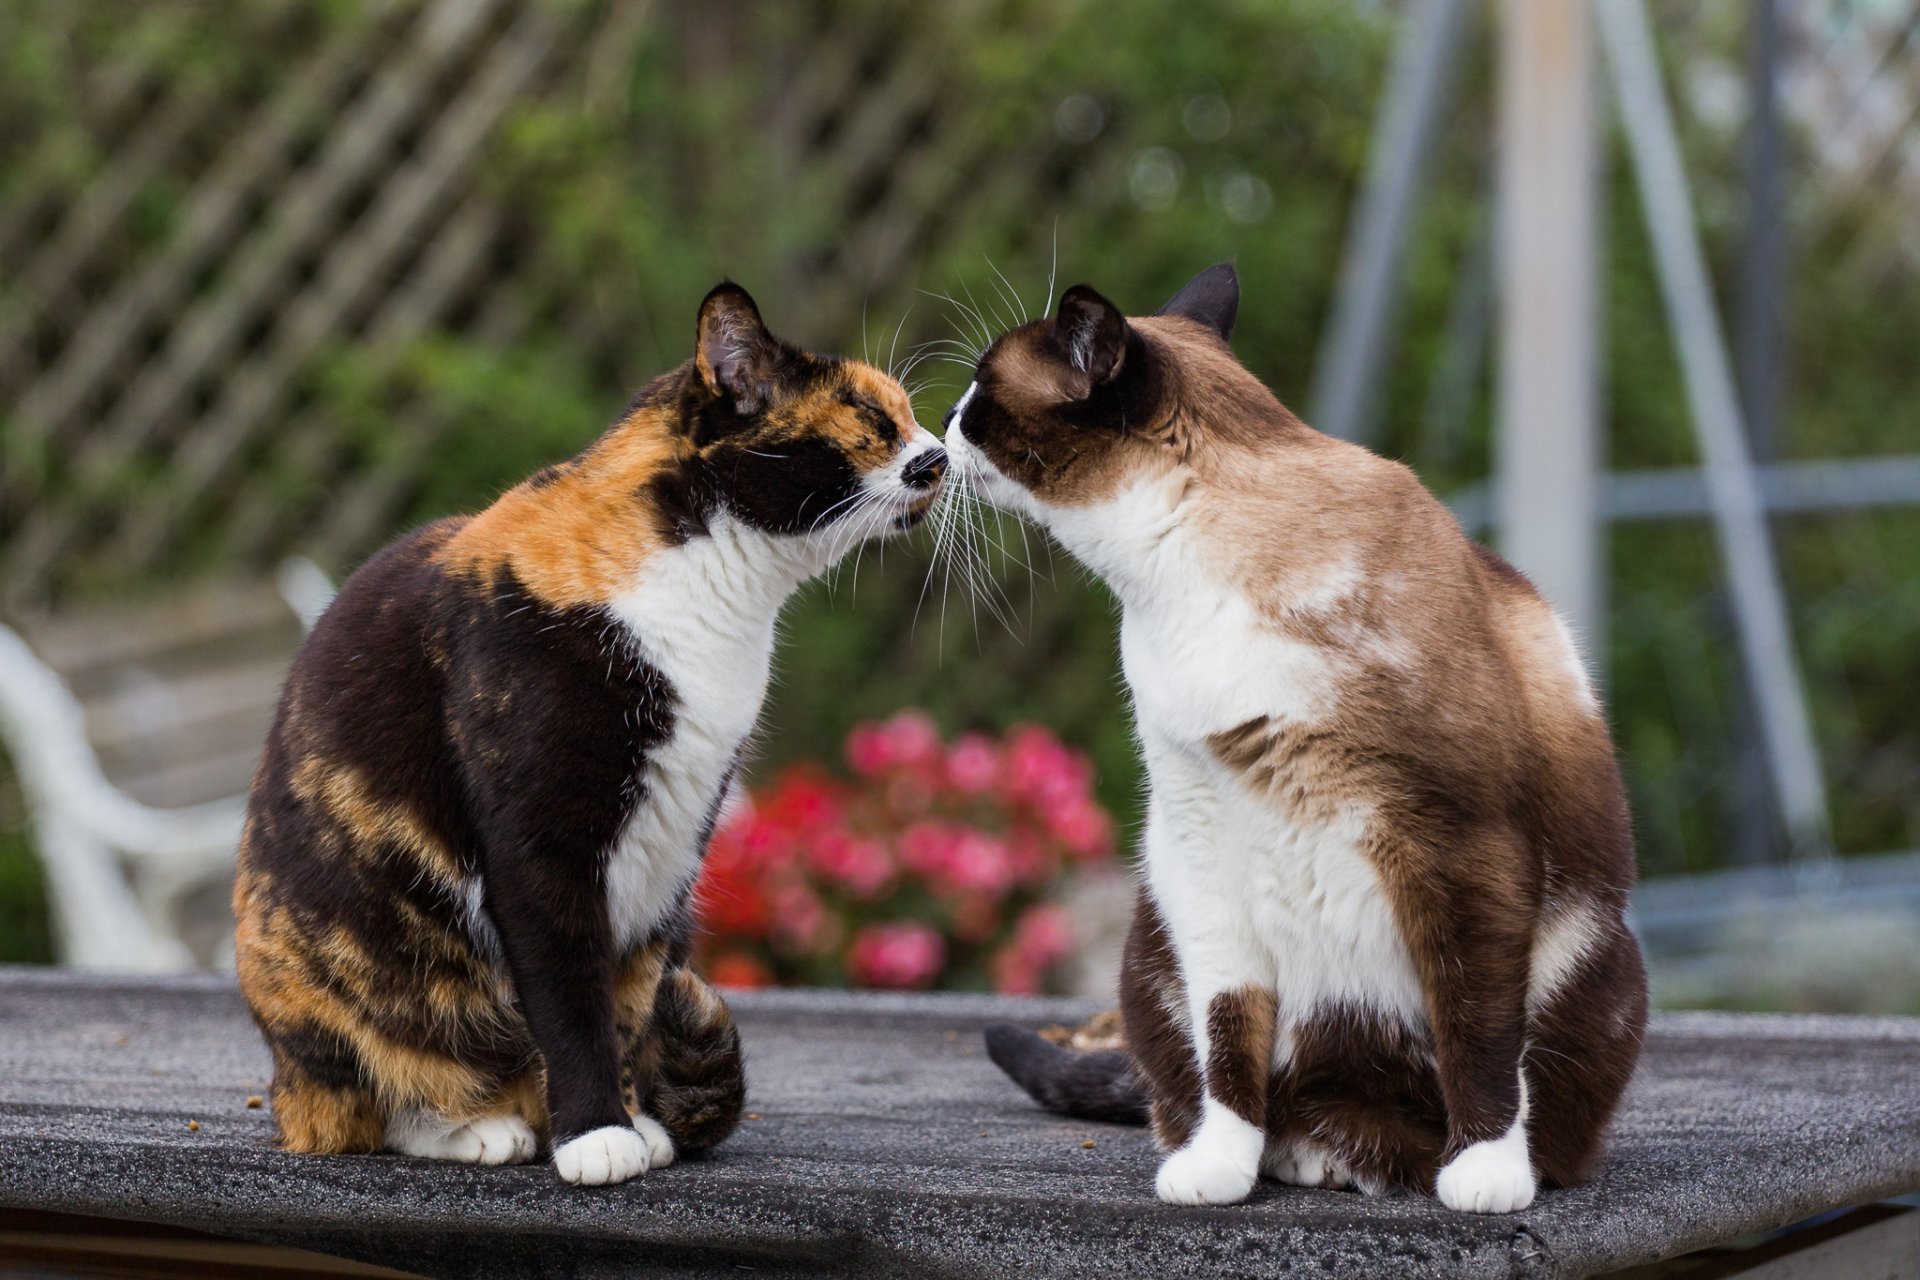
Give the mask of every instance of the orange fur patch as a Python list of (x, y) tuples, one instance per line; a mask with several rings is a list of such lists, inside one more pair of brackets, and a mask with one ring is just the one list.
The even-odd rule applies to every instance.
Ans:
[(602, 603), (629, 584), (638, 568), (665, 541), (643, 496), (644, 487), (677, 458), (677, 446), (663, 408), (638, 409), (595, 442), (580, 459), (557, 470), (545, 483), (522, 482), (464, 525), (434, 557), (450, 570), (488, 579), (505, 568), (534, 596), (558, 608)]

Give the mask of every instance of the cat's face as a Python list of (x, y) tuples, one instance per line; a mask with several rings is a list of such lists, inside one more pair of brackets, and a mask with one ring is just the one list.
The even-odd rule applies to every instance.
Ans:
[(937, 438), (916, 423), (906, 392), (894, 379), (864, 362), (800, 351), (769, 334), (752, 299), (736, 285), (722, 284), (707, 297), (699, 312), (694, 375), (682, 383), (677, 457), (652, 478), (651, 491), (679, 537), (697, 534), (722, 513), (761, 533), (849, 547), (862, 538), (906, 530), (925, 516), (939, 492), (948, 459)]
[(1099, 504), (1130, 482), (1170, 467), (1177, 459), (1177, 443), (1168, 436), (1169, 421), (1182, 393), (1178, 365), (1193, 356), (1232, 361), (1224, 346), (1237, 309), (1238, 287), (1232, 267), (1222, 264), (1202, 273), (1154, 316), (1131, 321), (1089, 285), (1077, 285), (1064, 292), (1056, 315), (1001, 334), (981, 357), (972, 383), (945, 418), (947, 448), (955, 466), (993, 503), (1049, 523), (1061, 511)]

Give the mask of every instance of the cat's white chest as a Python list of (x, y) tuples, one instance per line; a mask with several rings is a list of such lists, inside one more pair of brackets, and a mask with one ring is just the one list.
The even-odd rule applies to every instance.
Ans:
[(1322, 650), (1261, 625), (1250, 604), (1233, 592), (1195, 584), (1149, 610), (1130, 607), (1122, 614), (1121, 663), (1142, 725), (1151, 725), (1175, 740), (1197, 742), (1261, 716), (1302, 723), (1328, 715), (1333, 709), (1334, 674)]
[(1418, 1023), (1425, 1015), (1420, 985), (1379, 873), (1367, 850), (1371, 809), (1362, 798), (1345, 797), (1300, 808), (1262, 789), (1217, 757), (1208, 739), (1253, 721), (1308, 727), (1336, 714), (1337, 675), (1319, 649), (1259, 626), (1249, 606), (1228, 596), (1208, 598), (1195, 588), (1181, 610), (1126, 611), (1121, 645), (1153, 791), (1145, 852), (1149, 885), (1165, 916), (1219, 921), (1211, 941), (1240, 952), (1234, 967), (1273, 985), (1279, 998), (1281, 1060), (1291, 1051), (1292, 1029), (1328, 1005), (1359, 1006)]
[(623, 948), (642, 942), (699, 872), (708, 821), (720, 800), (722, 787), (759, 714), (769, 682), (777, 606), (716, 611), (712, 594), (699, 590), (712, 569), (697, 562), (648, 580), (612, 605), (641, 657), (664, 675), (672, 697), (672, 722), (667, 737), (649, 752), (635, 782), (636, 800), (605, 865), (607, 904), (616, 944)]
[(1231, 966), (1277, 991), (1281, 1028), (1281, 1058), (1290, 1050), (1291, 1028), (1330, 1006), (1360, 1007), (1417, 1024), (1426, 1016), (1421, 988), (1382, 879), (1366, 848), (1372, 813), (1363, 803), (1349, 803), (1304, 819), (1256, 790), (1207, 755), (1143, 730), (1153, 788), (1146, 851), (1149, 886), (1167, 916), (1212, 922), (1209, 943), (1237, 950)]

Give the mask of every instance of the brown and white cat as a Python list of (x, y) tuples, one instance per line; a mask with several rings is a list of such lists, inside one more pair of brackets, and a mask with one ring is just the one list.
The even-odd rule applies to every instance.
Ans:
[(1024, 1032), (994, 1031), (994, 1057), (1045, 1104), (1076, 1114), (1122, 1116), (1145, 1095), (1164, 1158), (1157, 1192), (1171, 1203), (1230, 1203), (1246, 1197), (1260, 1174), (1300, 1185), (1429, 1192), (1457, 1211), (1504, 1212), (1526, 1207), (1540, 1181), (1566, 1186), (1587, 1177), (1641, 1046), (1647, 999), (1642, 955), (1624, 920), (1634, 861), (1628, 814), (1605, 718), (1566, 627), (1517, 570), (1472, 541), (1407, 468), (1307, 428), (1235, 360), (1227, 342), (1240, 300), (1236, 274), (1225, 264), (1204, 271), (1156, 315), (1130, 319), (1088, 286), (1067, 289), (1055, 315), (999, 336), (946, 421), (955, 478), (1042, 525), (1111, 586), (1122, 604), (1121, 652), (1150, 781), (1141, 888), (1120, 982), (1129, 1059), (1072, 1059)]
[(489, 1165), (530, 1159), (544, 1142), (562, 1179), (579, 1185), (615, 1183), (721, 1141), (738, 1122), (744, 1091), (739, 1041), (725, 1005), (689, 968), (693, 884), (719, 803), (767, 689), (777, 614), (791, 592), (863, 540), (912, 526), (935, 500), (946, 461), (895, 380), (865, 363), (803, 352), (772, 337), (745, 291), (723, 283), (699, 307), (694, 358), (651, 382), (614, 425), (573, 460), (538, 472), (478, 515), (441, 520), (401, 538), (352, 574), (295, 661), (252, 790), (235, 892), (239, 984), (273, 1054), (272, 1110), (285, 1147), (304, 1153), (377, 1150)]

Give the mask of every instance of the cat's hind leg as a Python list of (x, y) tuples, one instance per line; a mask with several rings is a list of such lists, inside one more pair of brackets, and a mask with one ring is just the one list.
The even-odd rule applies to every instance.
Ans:
[(1632, 1074), (1639, 1055), (1647, 1014), (1645, 969), (1639, 948), (1622, 924), (1533, 1014), (1530, 1022), (1526, 1069), (1531, 1088), (1528, 1126), (1535, 1163), (1544, 1180), (1560, 1187), (1574, 1186), (1588, 1179), (1602, 1151), (1604, 1132)]
[(284, 1149), (304, 1153), (369, 1153), (381, 1149), (386, 1119), (375, 1093), (364, 1082), (359, 1062), (350, 1045), (326, 1031), (295, 1027), (265, 1029), (274, 1060), (274, 1071), (270, 1092), (272, 1112)]
[(1310, 1139), (1279, 1139), (1269, 1143), (1261, 1162), (1261, 1174), (1283, 1183), (1304, 1187), (1344, 1190), (1354, 1186), (1353, 1173), (1333, 1151)]

